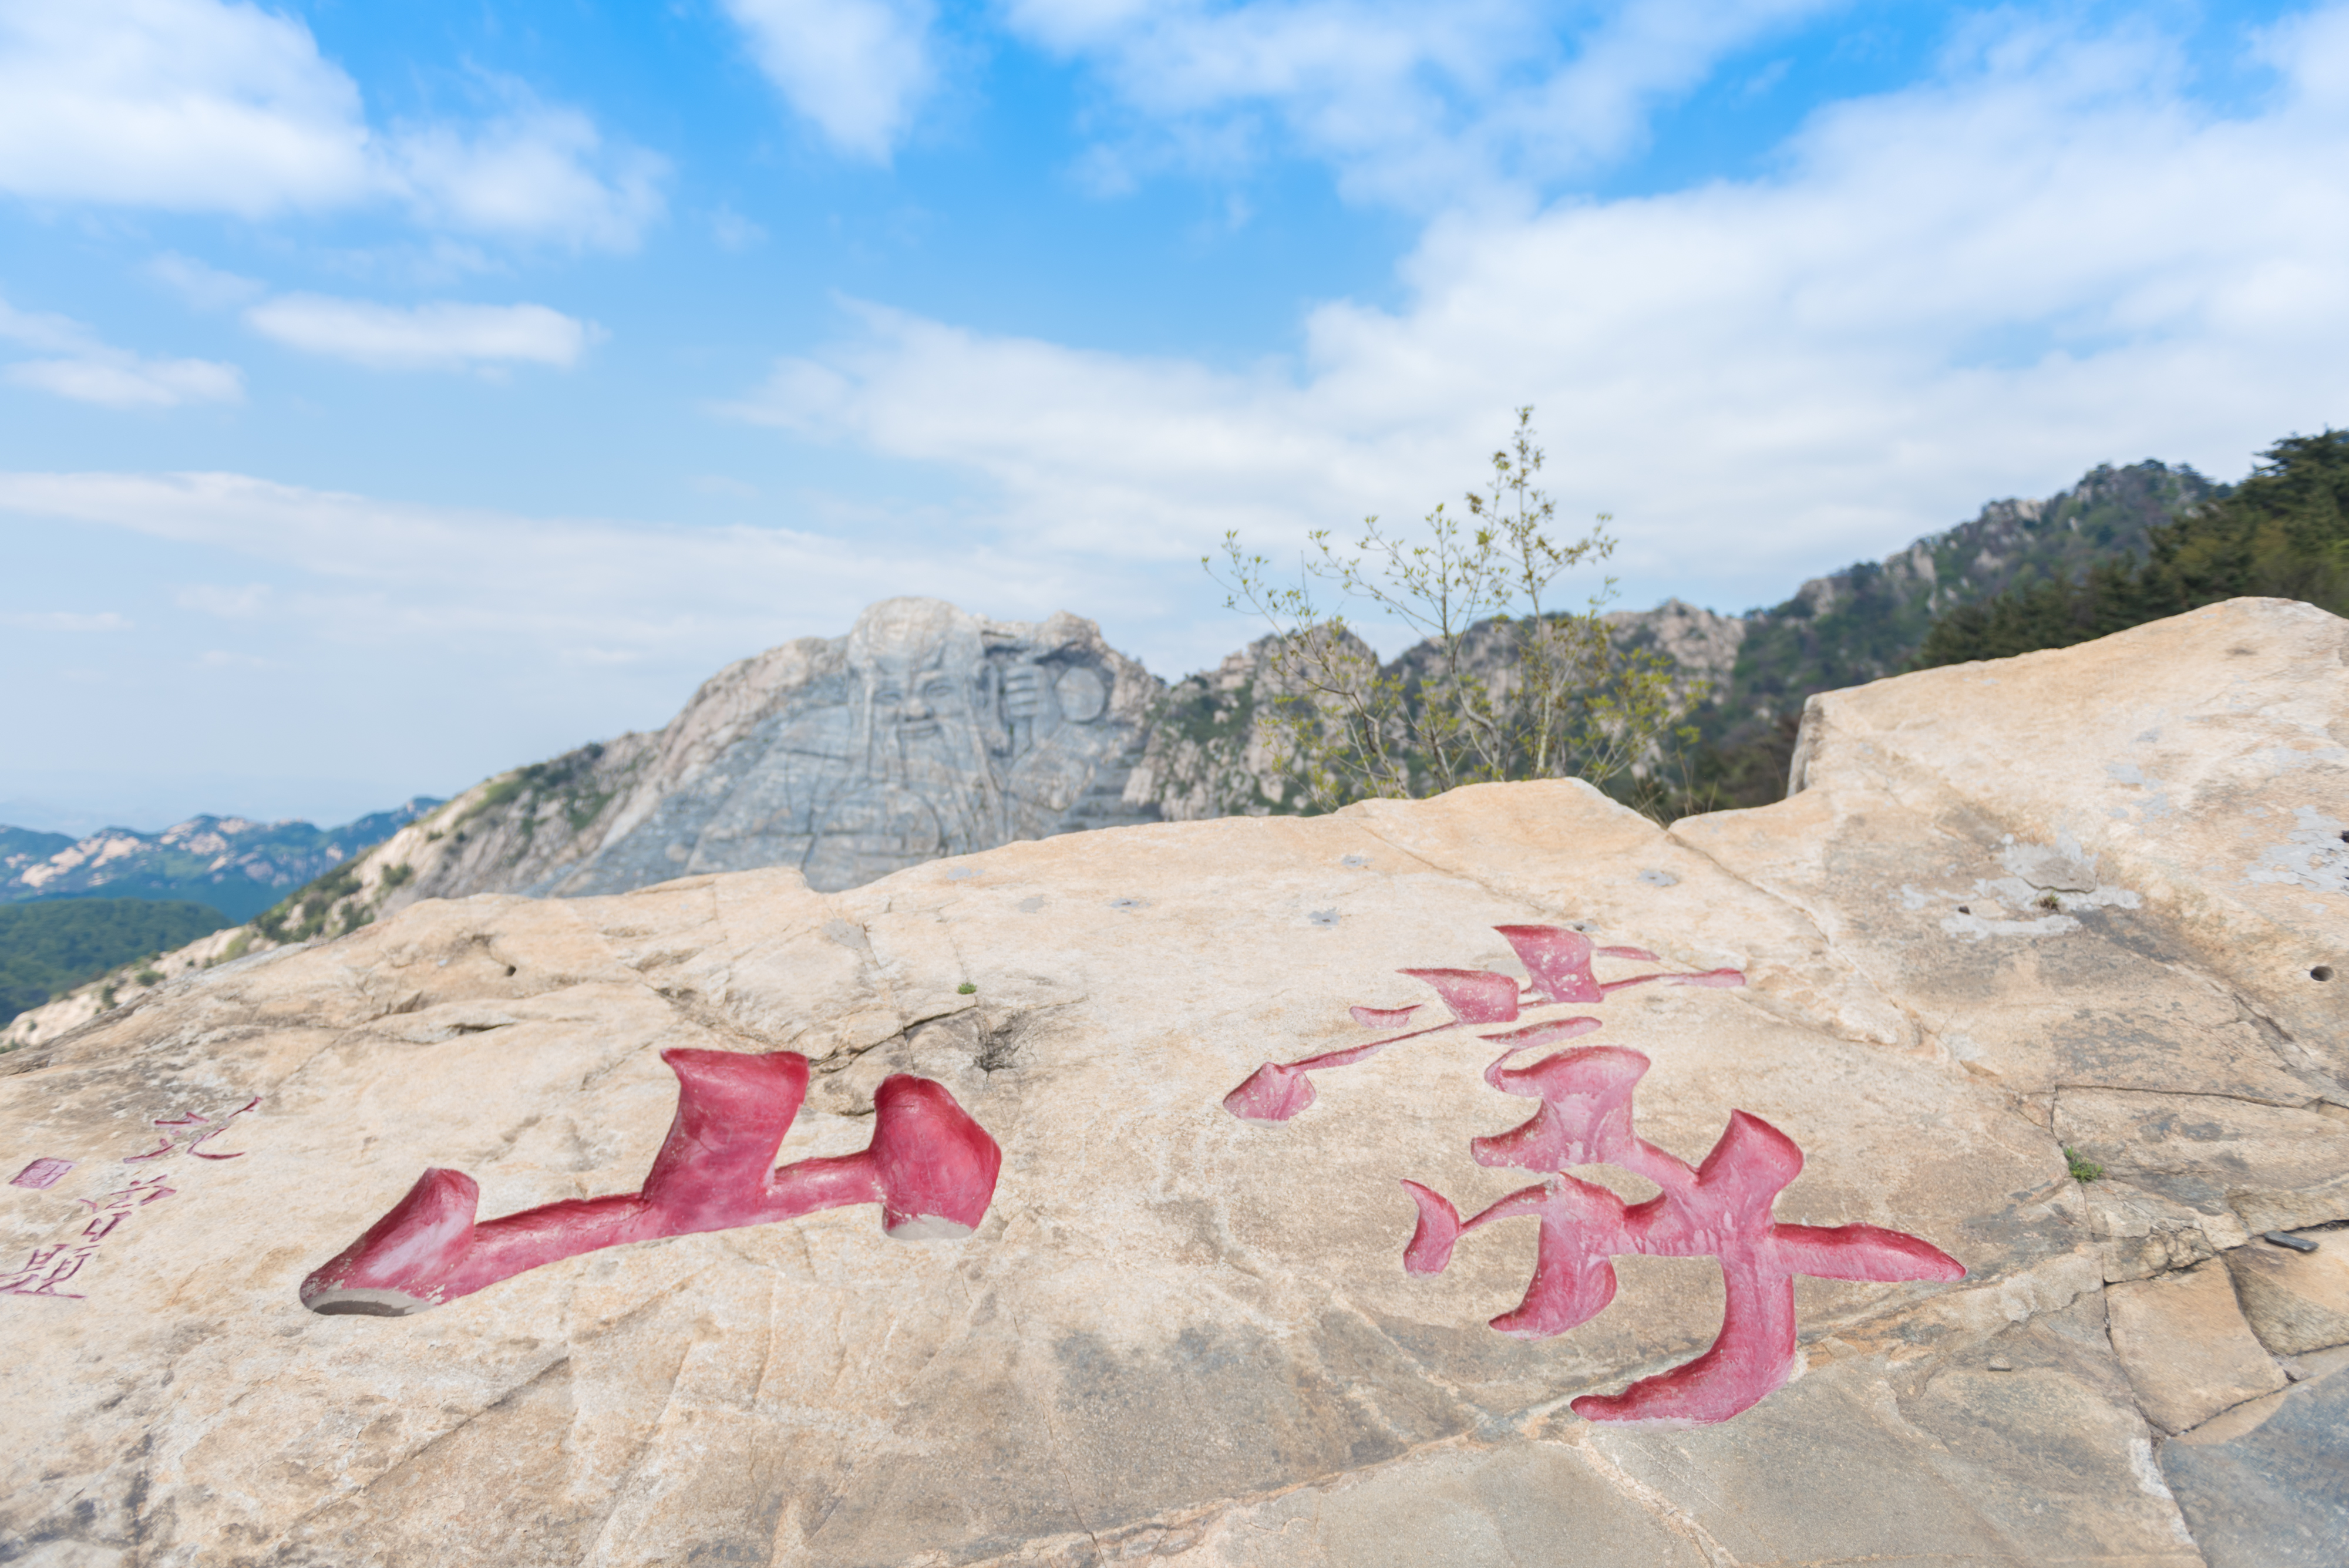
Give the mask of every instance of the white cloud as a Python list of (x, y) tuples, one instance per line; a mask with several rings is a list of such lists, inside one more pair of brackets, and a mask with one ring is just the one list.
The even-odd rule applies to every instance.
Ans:
[(357, 88), (296, 18), (221, 0), (0, 0), (0, 189), (26, 198), (268, 217), (291, 210), (326, 211), (393, 201), (406, 203), (422, 222), (468, 233), (626, 249), (660, 213), (660, 161), (639, 150), (609, 146), (583, 114), (540, 105), (514, 83), (492, 83), (502, 110), (472, 129), (439, 121), (384, 133), (367, 124)]
[(1628, 545), (1616, 561), (1636, 597), (1683, 592), (1732, 607), (1784, 592), (1828, 563), (1885, 552), (2001, 494), (2044, 494), (2098, 461), (2188, 460), (2227, 478), (2279, 435), (2349, 422), (2349, 7), (2296, 22), (2271, 51), (2286, 76), (2272, 100), (2249, 116), (2221, 119), (2178, 97), (2177, 52), (2145, 32), (2082, 36), (2002, 23), (1926, 85), (1822, 112), (1788, 148), (1775, 176), (1637, 199), (1564, 202), (1535, 213), (1454, 213), (1433, 222), (1402, 270), (1409, 302), (1392, 312), (1340, 301), (1309, 316), (1301, 359), (1237, 373), (986, 335), (865, 306), (855, 337), (828, 351), (784, 362), (735, 415), (986, 475), (1004, 520), (1041, 546), (1155, 563), (1198, 556), (1234, 525), (1268, 547), (1371, 512), (1412, 517), (1472, 482), (1518, 403), (1536, 403), (1563, 513), (1615, 512)]
[(247, 310), (244, 318), (256, 331), (289, 347), (380, 369), (465, 369), (528, 361), (568, 369), (603, 333), (600, 327), (539, 305), (484, 306), (439, 301), (409, 307), (295, 293), (273, 298)]
[(727, 10), (746, 33), (757, 64), (794, 109), (812, 122), (834, 149), (853, 156), (884, 163), (909, 129), (916, 112), (936, 81), (928, 33), (935, 15), (931, 0), (723, 0)]
[(632, 250), (641, 231), (660, 216), (664, 204), (658, 186), (667, 165), (655, 155), (632, 148), (607, 149), (591, 119), (577, 111), (539, 105), (518, 87), (507, 86), (513, 109), (470, 133), (447, 123), (409, 130), (394, 139), (388, 153), (393, 179), (427, 222), (463, 232), (523, 238), (543, 235), (616, 251)]
[(1349, 192), (1430, 209), (1511, 184), (1579, 173), (1637, 147), (1654, 107), (1699, 85), (1721, 58), (1789, 22), (1848, 0), (1630, 0), (1570, 11), (1536, 0), (1463, 0), (1439, 6), (1411, 0), (1267, 0), (1227, 5), (1195, 0), (1147, 5), (1118, 0), (1006, 0), (1006, 21), (1016, 33), (1046, 50), (1092, 65), (1129, 120), (1093, 151), (1087, 171), (1112, 188), (1154, 164), (1228, 165), (1265, 155), (1270, 138), (1335, 164)]
[(105, 356), (17, 362), (5, 368), (5, 377), (12, 383), (71, 400), (118, 409), (168, 408), (196, 402), (243, 400), (242, 373), (233, 366), (195, 359), (151, 359), (110, 350)]
[(271, 601), (273, 592), (267, 585), (252, 584), (238, 587), (200, 584), (186, 586), (174, 593), (174, 602), (181, 607), (227, 618), (250, 618), (259, 614)]
[(43, 612), (0, 612), (0, 625), (27, 629), (61, 631), (77, 633), (107, 632), (128, 629), (132, 623), (116, 612), (84, 613), (47, 611)]
[(321, 59), (306, 27), (254, 6), (194, 0), (9, 0), (0, 6), (0, 186), (28, 197), (264, 214), (284, 207), (328, 204), (347, 199), (368, 180), (368, 148), (356, 88), (341, 71)]
[(0, 300), (0, 337), (39, 350), (67, 353), (85, 353), (97, 346), (97, 341), (84, 326), (57, 313), (19, 312)]
[[(0, 514), (116, 529), (257, 561), (290, 576), (261, 605), (263, 622), (325, 642), (396, 647), (410, 666), (475, 668), (492, 649), (518, 679), (538, 679), (559, 667), (656, 660), (687, 689), (720, 664), (799, 634), (839, 635), (864, 604), (895, 593), (930, 594), (988, 605), (993, 614), (1034, 615), (1100, 602), (1069, 566), (1006, 554), (962, 532), (950, 545), (914, 549), (878, 532), (839, 539), (780, 528), (684, 528), (418, 505), (288, 485), (232, 473), (0, 472)], [(598, 712), (591, 693), (564, 691), (566, 711)], [(608, 724), (608, 709), (575, 722)]]
[(150, 261), (147, 271), (197, 308), (209, 310), (227, 308), (252, 301), (266, 291), (259, 281), (216, 268), (198, 259), (173, 253), (160, 253)]
[(242, 400), (242, 373), (235, 366), (203, 360), (147, 358), (104, 344), (79, 323), (56, 314), (18, 312), (0, 300), (0, 340), (13, 341), (56, 357), (12, 363), (0, 369), (8, 382), (65, 398), (119, 409), (173, 407), (191, 402)]

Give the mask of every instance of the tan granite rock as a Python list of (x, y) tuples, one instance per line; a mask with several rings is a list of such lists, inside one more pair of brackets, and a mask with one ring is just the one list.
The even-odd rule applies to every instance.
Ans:
[(2305, 1187), (2288, 1190), (2238, 1186), (2230, 1191), (2229, 1199), (2248, 1231), (2292, 1231), (2333, 1223), (2349, 1219), (2349, 1173)]
[(2248, 1234), (2233, 1213), (2207, 1214), (2106, 1178), (2085, 1185), (2082, 1197), (2090, 1235), (2100, 1243), (2106, 1282), (2112, 1282), (2147, 1278), (2170, 1270), (2186, 1268), (2244, 1243)]
[[(2348, 825), (2325, 816), (2326, 790), (2349, 763), (2339, 731), (2348, 627), (2339, 618), (2292, 601), (2237, 599), (2068, 649), (1947, 668), (1811, 699), (1795, 769), (1803, 785), (1869, 784), (1893, 800), (1974, 813), (2002, 825), (1995, 875), (1954, 859), (1911, 885), (1952, 934), (1992, 936), (2001, 923), (2053, 934), (2093, 910), (2129, 908), (2132, 898), (2170, 907), (2183, 939), (2219, 972), (2260, 991), (2264, 1016), (2290, 1029), (2302, 1052), (2325, 1058), (2349, 1009), (2342, 989), (2312, 974), (2340, 961), (2338, 926), (2326, 913), (2349, 876)], [(1998, 904), (1999, 915), (1960, 915), (1978, 896)], [(2004, 840), (2003, 824), (2042, 830)]]
[(2349, 1428), (2349, 1347), (2298, 1357), (2298, 1380), (2286, 1390), (2242, 1404), (2163, 1445), (2160, 1467), (2210, 1568), (2337, 1568), (2349, 1533), (2349, 1467), (2342, 1463), (2342, 1433)]
[(2303, 1253), (2261, 1242), (2230, 1251), (2227, 1260), (2244, 1316), (2262, 1345), (2275, 1355), (2288, 1356), (2349, 1345), (2349, 1232), (2323, 1232), (2303, 1239), (2318, 1243), (2315, 1252)]
[[(1019, 843), (824, 896), (782, 870), (698, 876), (610, 898), (429, 899), (342, 938), (181, 978), (68, 1036), (1, 1057), (0, 1306), (13, 1355), (0, 1372), (0, 1535), (20, 1562), (50, 1565), (1100, 1563), (1154, 1553), (1193, 1564), (1885, 1560), (2196, 1564), (2116, 1302), (2232, 1291), (2220, 1262), (2106, 1289), (2109, 1249), (2136, 1221), (2067, 1177), (2058, 1127), (2107, 1141), (2148, 1236), (2224, 1233), (2230, 1194), (2316, 1191), (2335, 1176), (2325, 1106), (2343, 1102), (2305, 976), (2246, 953), (2344, 927), (2349, 891), (2271, 881), (2265, 826), (2205, 874), (2252, 801), (2286, 824), (2341, 795), (2342, 767), (2294, 739), (2349, 725), (2326, 619), (2251, 600), (2061, 654), (1909, 678), (1830, 699), (1793, 800), (1658, 828), (1576, 784), (1487, 786), (1313, 818), (1221, 819)], [(1743, 1110), (1801, 1149), (1778, 1220), (1913, 1234), (1969, 1271), (1951, 1284), (1798, 1278), (1796, 1378), (1724, 1423), (1697, 1428), (1591, 1422), (1572, 1406), (1702, 1352), (1723, 1322), (1724, 1275), (1711, 1256), (1624, 1256), (1613, 1305), (1557, 1338), (1515, 1339), (1486, 1326), (1526, 1291), (1537, 1228), (1508, 1221), (1463, 1237), (1444, 1273), (1406, 1273), (1417, 1179), (1471, 1211), (1538, 1176), (1478, 1165), (1469, 1147), (1532, 1112), (1479, 1077), (1499, 1046), (1452, 1029), (1314, 1075), (1317, 1102), (1278, 1127), (1242, 1124), (1221, 1103), (1256, 1068), (1374, 1039), (1348, 1012), (1434, 1003), (1416, 968), (1526, 972), (1496, 926), (1564, 925), (1658, 960), (1599, 959), (1598, 977), (1738, 969), (1744, 988), (1648, 985), (1526, 1016), (1602, 1018), (1589, 1041), (1648, 1056), (1632, 1110), (1651, 1143), (1695, 1161)], [(891, 1241), (872, 1206), (606, 1248), (528, 1270), (411, 1317), (316, 1314), (296, 1288), (438, 1166), (478, 1180), (483, 1218), (637, 1189), (678, 1102), (663, 1049), (805, 1054), (812, 1083), (782, 1160), (864, 1149), (890, 1073), (943, 1085), (1002, 1149), (991, 1209), (964, 1241)], [(2066, 711), (2083, 745), (2141, 691), (2159, 698), (2169, 814), (2110, 817), (2104, 772), (2045, 755)], [(2071, 899), (2057, 919), (2027, 913), (2007, 878)], [(1636, 1201), (1651, 1189), (1613, 1166), (1572, 1172)], [(1985, 679), (2015, 682), (2020, 701), (1975, 702)]]
[(2153, 1279), (2115, 1285), (2106, 1292), (2112, 1342), (2147, 1417), (2167, 1432), (2182, 1432), (2240, 1403), (2282, 1389), (2288, 1378), (2253, 1334), (2239, 1308), (2228, 1265), (2214, 1262)]

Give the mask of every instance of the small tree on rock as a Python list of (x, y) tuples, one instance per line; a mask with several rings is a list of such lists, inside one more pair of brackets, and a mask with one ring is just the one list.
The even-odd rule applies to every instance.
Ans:
[[(1605, 513), (1581, 539), (1554, 542), (1555, 504), (1536, 483), (1545, 460), (1527, 408), (1520, 408), (1509, 446), (1494, 453), (1489, 488), (1466, 493), (1464, 518), (1440, 504), (1426, 517), (1423, 542), (1383, 532), (1375, 514), (1351, 551), (1334, 544), (1329, 530), (1311, 531), (1302, 575), (1294, 587), (1273, 583), (1268, 558), (1246, 551), (1235, 531), (1224, 536), (1224, 574), (1210, 556), (1201, 563), (1226, 591), (1226, 607), (1252, 609), (1274, 628), (1274, 665), (1291, 692), (1276, 700), (1268, 721), (1312, 809), (1330, 810), (1361, 798), (1415, 798), (1476, 783), (1578, 775), (1599, 786), (1649, 772), (1668, 739), (1693, 740), (1673, 723), (1704, 697), (1703, 684), (1681, 682), (1663, 654), (1619, 647), (1601, 614), (1616, 586), (1609, 576), (1580, 610), (1554, 609), (1544, 601), (1560, 573), (1612, 554)], [(1384, 666), (1340, 609), (1325, 608), (1313, 595), (1317, 580), (1412, 628), (1421, 642)]]

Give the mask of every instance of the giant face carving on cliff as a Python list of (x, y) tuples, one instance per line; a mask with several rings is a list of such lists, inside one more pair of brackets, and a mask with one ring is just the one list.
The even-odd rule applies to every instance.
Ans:
[(845, 647), (851, 722), (844, 772), (833, 796), (813, 815), (804, 870), (818, 888), (843, 886), (940, 856), (964, 853), (1050, 832), (1122, 737), (1102, 726), (1111, 686), (1105, 672), (1022, 627), (987, 623), (938, 600), (899, 599), (874, 606), (859, 619)]
[(566, 895), (617, 890), (689, 873), (796, 866), (820, 891), (850, 888), (916, 864), (1101, 823), (1098, 805), (1080, 820), (1071, 810), (1135, 739), (1141, 691), (1119, 711), (1120, 681), (1147, 679), (1108, 649), (1092, 625), (1064, 615), (1037, 624), (987, 620), (935, 599), (896, 598), (869, 607), (845, 639), (795, 646), (792, 670), (761, 701), (762, 715), (730, 737), (724, 729), (699, 770), (587, 866), (543, 889)]
[(854, 752), (867, 782), (877, 784), (934, 774), (939, 770), (988, 772), (987, 759), (1002, 752), (1001, 716), (988, 701), (994, 683), (976, 625), (950, 607), (935, 601), (895, 600), (861, 618), (848, 639), (847, 661), (858, 708)]

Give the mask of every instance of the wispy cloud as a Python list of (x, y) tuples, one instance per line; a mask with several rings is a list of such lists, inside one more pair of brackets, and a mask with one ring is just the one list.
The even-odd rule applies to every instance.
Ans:
[[(966, 533), (951, 545), (914, 550), (885, 535), (843, 539), (776, 527), (686, 528), (412, 504), (222, 473), (18, 472), (0, 472), (0, 514), (109, 528), (241, 556), (286, 576), (274, 588), (212, 590), (181, 602), (212, 614), (238, 612), (252, 593), (262, 622), (339, 644), (409, 647), (418, 659), (470, 667), (492, 651), (523, 672), (573, 665), (654, 661), (688, 684), (721, 664), (797, 634), (838, 635), (863, 604), (900, 592), (978, 598), (999, 614), (1036, 614), (1097, 602), (1076, 563), (1040, 563)], [(575, 693), (574, 709), (594, 712), (590, 694)]]
[(628, 251), (665, 208), (660, 187), (667, 161), (638, 148), (609, 146), (586, 114), (538, 103), (520, 84), (505, 83), (509, 109), (478, 128), (444, 123), (406, 130), (392, 139), (387, 155), (390, 181), (426, 222), (460, 232), (519, 238), (547, 236), (607, 250)]
[(380, 369), (477, 369), (519, 362), (569, 368), (604, 332), (595, 325), (535, 304), (489, 306), (443, 302), (404, 306), (294, 293), (268, 300), (245, 311), (246, 323), (268, 337), (295, 348)]
[(268, 585), (252, 584), (237, 587), (199, 584), (185, 586), (174, 593), (174, 602), (180, 607), (226, 618), (245, 619), (258, 616), (270, 603), (274, 595)]
[(1370, 512), (1413, 516), (1471, 480), (1517, 403), (1536, 403), (1552, 452), (1551, 484), (1569, 514), (1617, 513), (1629, 543), (1615, 563), (1637, 592), (1699, 594), (1733, 607), (1788, 587), (1828, 560), (1878, 553), (1960, 519), (1992, 493), (2045, 493), (2097, 460), (2188, 459), (2226, 476), (2285, 432), (2349, 422), (2349, 6), (2294, 22), (2262, 46), (2284, 75), (2273, 98), (2253, 114), (2220, 118), (2181, 96), (2178, 49), (2155, 34), (1987, 24), (1932, 81), (1822, 112), (1788, 148), (1772, 177), (1633, 200), (1567, 202), (1536, 213), (1455, 212), (1434, 220), (1401, 269), (1412, 294), (1392, 311), (1341, 301), (1312, 313), (1299, 358), (1240, 373), (989, 335), (877, 307), (859, 307), (855, 333), (828, 351), (786, 360), (733, 415), (984, 475), (996, 495), (991, 514), (1042, 547), (1179, 562), (1237, 525), (1269, 546)]
[(768, 237), (766, 228), (728, 206), (720, 205), (709, 215), (709, 226), (712, 238), (721, 250), (736, 254), (750, 250), (764, 243)]
[(290, 211), (322, 211), (388, 202), (405, 203), (422, 223), (461, 233), (626, 250), (661, 213), (662, 161), (641, 150), (611, 143), (577, 110), (542, 105), (519, 83), (487, 81), (498, 109), (479, 124), (442, 121), (383, 130), (369, 125), (355, 82), (321, 53), (301, 21), (247, 5), (209, 0), (20, 0), (0, 6), (0, 189), (34, 199), (266, 217)]
[(242, 374), (235, 366), (198, 359), (149, 358), (107, 345), (79, 323), (56, 314), (19, 312), (0, 300), (0, 337), (52, 357), (9, 363), (0, 372), (10, 383), (76, 400), (118, 409), (168, 408), (193, 402), (242, 400)]
[(1148, 5), (1128, 0), (1008, 0), (1005, 20), (1019, 36), (1094, 71), (1112, 106), (1085, 171), (1112, 188), (1165, 165), (1226, 170), (1279, 153), (1330, 161), (1352, 194), (1432, 210), (1524, 184), (1585, 173), (1640, 146), (1653, 110), (1702, 83), (1723, 57), (1795, 21), (1847, 4), (1847, 0), (1631, 0), (1569, 9), (1535, 0), (1462, 0), (1438, 6), (1410, 0), (1184, 0)]
[(156, 254), (148, 264), (147, 272), (197, 308), (210, 310), (229, 308), (259, 298), (267, 290), (260, 281), (217, 268), (199, 259), (170, 252)]
[(936, 12), (929, 0), (724, 0), (725, 8), (746, 34), (755, 61), (785, 99), (840, 152), (884, 163), (906, 134), (923, 100), (936, 82), (929, 34)]
[(26, 629), (78, 633), (109, 632), (129, 629), (132, 623), (116, 612), (86, 613), (54, 611), (36, 612), (0, 612), (0, 625)]

